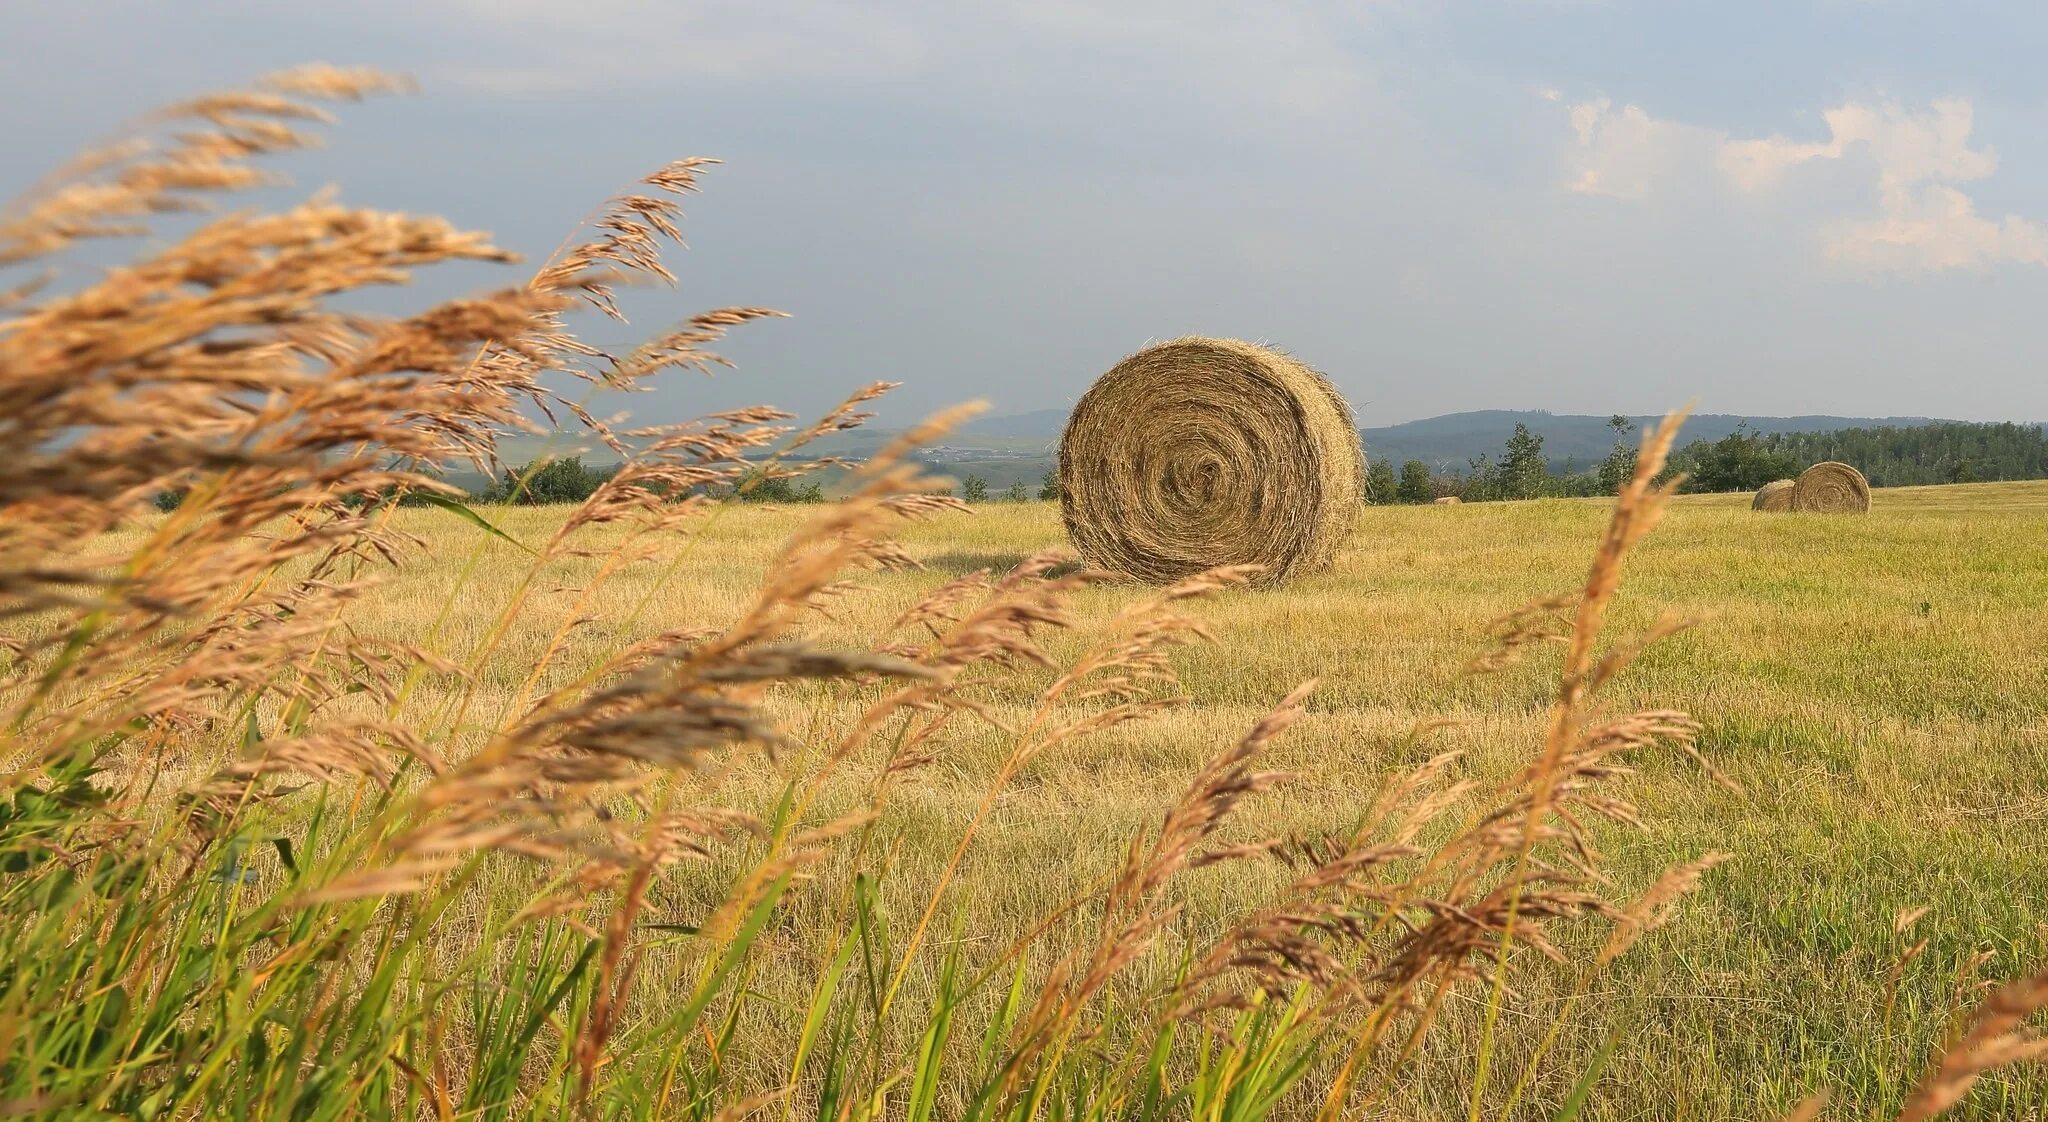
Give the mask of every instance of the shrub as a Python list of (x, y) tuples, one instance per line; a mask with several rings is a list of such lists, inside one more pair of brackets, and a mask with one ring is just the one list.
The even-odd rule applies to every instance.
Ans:
[(1048, 469), (1043, 475), (1040, 489), (1038, 493), (1038, 499), (1045, 501), (1058, 501), (1061, 497), (1061, 489), (1057, 471)]
[(1797, 463), (1787, 454), (1773, 450), (1766, 439), (1744, 426), (1738, 426), (1736, 431), (1716, 442), (1696, 441), (1686, 446), (1674, 459), (1673, 471), (1682, 470), (1688, 474), (1686, 490), (1700, 492), (1755, 491), (1771, 481), (1796, 476), (1805, 465)]
[(613, 471), (586, 466), (578, 456), (561, 459), (536, 460), (508, 473), (483, 494), (484, 501), (513, 503), (523, 505), (548, 505), (584, 502), (592, 496), (611, 475)]
[(988, 485), (987, 480), (974, 473), (969, 473), (965, 478), (961, 491), (961, 497), (966, 501), (972, 503), (986, 502), (988, 498)]
[(755, 474), (735, 489), (735, 496), (746, 502), (797, 504), (817, 503), (825, 500), (821, 483), (814, 481), (801, 482), (789, 476), (777, 474)]

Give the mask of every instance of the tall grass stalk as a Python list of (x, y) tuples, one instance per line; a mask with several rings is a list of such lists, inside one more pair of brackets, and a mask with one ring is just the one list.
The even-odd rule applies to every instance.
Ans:
[[(873, 385), (808, 427), (766, 407), (629, 430), (592, 416), (588, 396), (722, 361), (704, 348), (766, 308), (704, 312), (622, 356), (578, 341), (580, 315), (619, 316), (617, 285), (673, 279), (659, 256), (706, 161), (680, 160), (613, 200), (526, 281), (391, 320), (340, 311), (337, 298), (450, 260), (510, 261), (485, 238), (433, 220), (345, 207), (329, 199), (204, 217), (140, 245), (134, 262), (69, 288), (22, 281), (0, 307), (0, 617), (7, 620), (0, 786), (0, 1113), (49, 1117), (436, 1118), (1201, 1119), (1361, 1116), (1382, 1103), (1456, 1000), (1484, 1003), (1469, 1111), (1519, 1117), (1557, 1032), (1600, 974), (1723, 857), (1682, 862), (1632, 902), (1611, 901), (1589, 822), (1641, 823), (1609, 783), (1632, 753), (1691, 746), (1695, 724), (1677, 711), (1606, 715), (1596, 696), (1665, 625), (1615, 643), (1603, 625), (1625, 561), (1671, 492), (1655, 484), (1679, 420), (1650, 433), (1580, 591), (1504, 618), (1477, 669), (1499, 668), (1555, 642), (1566, 650), (1546, 732), (1523, 771), (1497, 786), (1464, 777), (1453, 751), (1383, 778), (1346, 835), (1265, 837), (1256, 807), (1292, 779), (1263, 762), (1312, 697), (1307, 683), (1208, 760), (1102, 879), (1009, 941), (981, 939), (956, 880), (1010, 788), (1053, 749), (1167, 712), (1181, 701), (1176, 651), (1208, 637), (1194, 607), (1259, 575), (1222, 568), (1157, 591), (1101, 622), (1077, 615), (1079, 597), (1103, 578), (1051, 553), (932, 587), (868, 645), (824, 646), (808, 626), (865, 572), (912, 564), (890, 533), (908, 520), (958, 515), (909, 459), (964, 415), (943, 413), (849, 470), (846, 495), (802, 523), (739, 606), (657, 634), (633, 633), (655, 591), (642, 592), (609, 646), (582, 636), (606, 589), (636, 570), (663, 582), (729, 493), (818, 436), (861, 423)], [(143, 135), (53, 178), (0, 219), (0, 266), (54, 265), (84, 241), (125, 237), (272, 179), (256, 161), (309, 144), (329, 102), (399, 86), (373, 73), (309, 67), (170, 109)], [(398, 499), (426, 494), (476, 541), (453, 598), (508, 533), (435, 478), (457, 464), (499, 475), (498, 438), (564, 416), (618, 452), (625, 465), (526, 557), (466, 653), (447, 640), (452, 598), (413, 642), (378, 641), (350, 620), (426, 544), (399, 531)], [(890, 838), (902, 794), (992, 726), (1008, 747), (937, 871), (908, 867)], [(2040, 981), (2001, 989), (1908, 1100), (1906, 1119), (1934, 1117), (1992, 1068), (2042, 1051), (2023, 1021), (2045, 998)], [(1517, 976), (1564, 962), (1577, 981), (1505, 1097), (1493, 1092), (1494, 1026)], [(1206, 929), (1184, 914), (1203, 867), (1251, 861), (1286, 869), (1275, 892)], [(495, 714), (471, 717), (518, 626), (547, 636)], [(628, 528), (554, 617), (544, 596), (600, 526)], [(764, 806), (736, 796), (729, 778), (744, 766), (776, 768), (776, 796)], [(790, 973), (801, 1004), (766, 997), (768, 971)], [(1558, 1105), (1568, 1118), (1592, 1093), (1596, 1065)], [(1604, 950), (1578, 953), (1586, 926), (1606, 927)], [(829, 935), (808, 948), (791, 919)], [(992, 700), (1023, 696), (1020, 721)]]

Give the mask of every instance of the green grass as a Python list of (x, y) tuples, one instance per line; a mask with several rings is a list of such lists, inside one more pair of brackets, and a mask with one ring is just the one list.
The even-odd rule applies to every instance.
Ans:
[[(1608, 830), (1610, 868), (1621, 884), (1641, 886), (1667, 864), (1715, 848), (1736, 852), (1672, 924), (1621, 965), (1565, 1029), (1553, 1081), (1566, 1087), (1611, 1032), (1620, 1037), (1586, 1117), (1765, 1118), (1808, 1091), (1832, 1085), (1843, 1118), (1894, 1100), (1950, 1026), (1959, 969), (1980, 948), (1997, 952), (1988, 973), (2009, 976), (2048, 953), (2037, 902), (2048, 898), (2048, 645), (2040, 641), (2048, 590), (2048, 483), (1883, 490), (1868, 518), (1752, 514), (1742, 497), (1682, 497), (1634, 558), (1617, 610), (1624, 624), (1642, 624), (1667, 607), (1697, 618), (1696, 627), (1652, 650), (1623, 681), (1610, 705), (1679, 707), (1704, 723), (1701, 752), (1745, 789), (1740, 796), (1710, 784), (1680, 755), (1646, 758), (1624, 788), (1654, 825), (1648, 836)], [(1498, 613), (1578, 581), (1606, 509), (1600, 501), (1368, 509), (1336, 569), (1277, 590), (1230, 593), (1202, 609), (1218, 640), (1178, 656), (1189, 705), (1160, 721), (1066, 745), (1033, 763), (1005, 798), (960, 876), (976, 939), (999, 943), (1020, 933), (1049, 906), (1103, 876), (1203, 759), (1297, 682), (1320, 679), (1308, 716), (1279, 744), (1274, 762), (1305, 779), (1259, 807), (1259, 828), (1279, 832), (1345, 829), (1381, 778), (1421, 757), (1406, 732), (1420, 720), (1452, 718), (1432, 743), (1468, 749), (1472, 775), (1502, 779), (1532, 752), (1552, 689), (1547, 664), (1476, 679), (1458, 672)], [(937, 580), (979, 567), (1002, 569), (1061, 540), (1055, 507), (994, 503), (910, 529), (906, 541), (927, 572), (872, 576), (820, 635), (853, 639)], [(1001, 749), (995, 736), (970, 737), (904, 795), (887, 831), (897, 854), (891, 891), (915, 901), (986, 786)], [(731, 611), (766, 553), (801, 513), (748, 510), (723, 515), (663, 589), (649, 627)], [(1429, 1051), (1395, 1099), (1425, 1117), (1461, 1104), (1471, 1059), (1449, 1046)], [(413, 569), (365, 620), (395, 631), (451, 585), (452, 559)], [(1195, 881), (1186, 900), (1194, 926), (1213, 925), (1277, 873), (1239, 868)], [(1934, 909), (1914, 930), (1931, 944), (1908, 970), (1889, 1023), (1884, 1017), (1886, 971), (1911, 939), (1893, 934), (1894, 915), (1921, 905)], [(1996, 1081), (1976, 1099), (1991, 1118), (2041, 1084)], [(1529, 987), (1510, 1006), (1507, 1024), (1540, 1023), (1553, 994)], [(1117, 585), (1083, 594), (1083, 616), (1101, 618), (1138, 591)], [(742, 799), (765, 799), (777, 781), (764, 764), (732, 779)], [(551, 621), (541, 613), (503, 653), (507, 678)], [(544, 510), (506, 513), (513, 534), (536, 540), (557, 515)], [(795, 916), (781, 937), (808, 952), (832, 936)], [(415, 532), (456, 538), (464, 529), (421, 513)], [(613, 585), (608, 604), (637, 600), (636, 575)], [(754, 984), (775, 992), (772, 966)], [(455, 639), (475, 623), (459, 612)]]
[[(0, 1117), (183, 1119), (792, 1119), (1008, 1122), (1772, 1118), (1821, 1089), (1831, 1118), (1890, 1118), (1987, 984), (2042, 961), (2048, 484), (1884, 491), (1867, 519), (1754, 515), (1740, 497), (1680, 500), (1609, 599), (1627, 534), (1597, 548), (1610, 504), (1576, 501), (1361, 510), (1356, 537), (1333, 570), (1273, 591), (1223, 591), (1198, 603), (1034, 569), (990, 584), (946, 583), (1059, 544), (1056, 511), (1041, 503), (944, 513), (886, 544), (923, 480), (885, 451), (849, 479), (845, 501), (789, 511), (669, 500), (761, 470), (763, 449), (800, 442), (770, 410), (723, 414), (654, 442), (580, 511), (392, 505), (393, 466), (467, 463), (547, 385), (619, 387), (717, 361), (699, 348), (766, 308), (713, 310), (629, 352), (577, 345), (563, 318), (628, 275), (672, 279), (655, 260), (703, 161), (671, 162), (596, 211), (532, 280), (388, 322), (340, 314), (328, 298), (496, 250), (435, 220), (314, 206), (154, 232), (131, 267), (12, 303), (0, 321), (20, 464), (7, 478), (0, 522)], [(314, 65), (150, 118), (157, 141), (79, 162), (28, 199), (0, 257), (53, 265), (75, 244), (261, 181), (247, 159), (309, 144), (307, 98), (352, 99), (402, 82)], [(1974, 1072), (2021, 1043), (1993, 1024), (1940, 1068), (1967, 1118), (2041, 1118), (2048, 1091), (2035, 1070)], [(1503, 611), (1584, 589), (1572, 621), (1524, 613), (1509, 634), (1573, 639), (1486, 677), (1460, 674)], [(1699, 618), (1609, 686), (1582, 691), (1600, 643), (1625, 641), (1670, 608)], [(1657, 506), (1646, 487), (1667, 430), (1611, 512), (1622, 529)], [(1649, 921), (1687, 867), (1706, 876), (1672, 924)], [(2019, 1015), (2048, 1006), (2047, 975), (1992, 999)], [(881, 386), (860, 390), (813, 433), (849, 425)]]
[[(2048, 652), (2038, 639), (2048, 592), (2048, 483), (1880, 491), (1868, 518), (1752, 514), (1741, 497), (1681, 497), (1632, 560), (1615, 612), (1624, 633), (1670, 608), (1696, 618), (1695, 627), (1651, 649), (1606, 698), (1610, 710), (1677, 707), (1701, 721), (1700, 752), (1744, 790), (1728, 792), (1677, 751), (1636, 756), (1618, 791), (1641, 808), (1650, 831), (1596, 828), (1618, 895), (1632, 896), (1668, 866), (1716, 849), (1737, 854), (1571, 1009), (1514, 1118), (1547, 1118), (1583, 1090), (1583, 1119), (1776, 1118), (1814, 1090), (1832, 1090), (1831, 1118), (1887, 1118), (1988, 977), (2009, 977), (2048, 956), (2038, 902), (2048, 897)], [(1098, 889), (1204, 762), (1304, 679), (1321, 684), (1266, 762), (1301, 778), (1256, 802), (1231, 837), (1348, 833), (1382, 781), (1445, 747), (1465, 750), (1460, 775), (1505, 782), (1537, 751), (1556, 676), (1549, 657), (1485, 677), (1460, 673), (1498, 614), (1580, 582), (1608, 504), (1564, 500), (1366, 510), (1336, 568), (1275, 590), (1227, 592), (1198, 607), (1216, 639), (1176, 653), (1186, 704), (1160, 718), (1062, 744), (1027, 763), (998, 800), (941, 904), (930, 950), (907, 970), (883, 1055), (955, 1055), (944, 1081), (930, 1065), (870, 1072), (897, 1109), (948, 1118), (966, 1107), (960, 1072), (987, 1066), (1010, 972), (969, 993), (960, 982), (1069, 899)], [(709, 1042), (716, 1064), (685, 1071), (723, 1087), (780, 1087), (797, 1055), (832, 1055), (832, 1070), (867, 1062), (858, 1029), (815, 999), (877, 986), (868, 955), (897, 953), (1011, 743), (989, 727), (961, 724), (901, 790), (868, 843), (889, 871), (848, 898), (850, 860), (838, 855), (766, 912), (731, 980), (749, 999), (697, 1004), (707, 962), (688, 953), (689, 935), (754, 857), (739, 849), (662, 875), (642, 918), (651, 928), (622, 1054), (603, 1112), (641, 1118), (693, 1112), (662, 1060), (676, 1036)], [(521, 1067), (574, 1068), (554, 1023), (588, 1008), (593, 944), (560, 927), (506, 926), (538, 881), (526, 865), (486, 859), (468, 893), (429, 896), (415, 919), (357, 917), (357, 984), (393, 987), (388, 1012), (357, 1013), (333, 1080), (231, 1083), (235, 1096), (193, 1099), (256, 1115), (296, 1101), (345, 1118), (357, 1104), (436, 1102), (379, 1058), (431, 1055), (432, 1017), (455, 1017), (477, 1062), (460, 1116), (569, 1112), (568, 1081), (522, 1083)], [(430, 675), (401, 714), (422, 729), (444, 729), (449, 705), (468, 691), (471, 725), (435, 735), (453, 757), (512, 712), (513, 694), (571, 612), (588, 617), (541, 685), (568, 683), (639, 634), (736, 616), (770, 555), (808, 511), (723, 507), (668, 561), (619, 570), (588, 603), (577, 594), (617, 542), (601, 530), (540, 574), (541, 598), (518, 616), (468, 686)], [(429, 548), (350, 612), (358, 634), (417, 640), (459, 660), (476, 649), (528, 555), (439, 510), (407, 510), (396, 521)], [(869, 643), (903, 607), (944, 580), (1061, 544), (1056, 506), (994, 503), (910, 527), (903, 541), (923, 570), (870, 574), (802, 630), (825, 645)], [(1106, 1017), (1168, 981), (1185, 954), (1285, 881), (1284, 868), (1243, 862), (1185, 874), (1169, 892), (1183, 912), (1155, 953), (1109, 990)], [(1474, 989), (1451, 1001), (1417, 1060), (1387, 1074), (1371, 1118), (1465, 1117), (1486, 995)], [(1571, 988), (1569, 971), (1519, 973), (1501, 1011), (1485, 1117), (1493, 1117)], [(816, 764), (817, 742), (771, 756), (740, 755), (690, 793), (773, 820), (789, 781)], [(268, 879), (185, 918), (174, 946), (205, 959), (206, 927), (264, 913), (280, 870), (259, 843), (250, 864)], [(2038, 1074), (1994, 1072), (1958, 1116), (2026, 1118), (2048, 1100)], [(1079, 627), (1046, 639), (1057, 662), (1073, 657), (1140, 588), (1108, 584), (1078, 595)], [(800, 735), (859, 707), (860, 692), (784, 687), (769, 702)], [(254, 1011), (265, 1053), (323, 1054), (289, 1028), (320, 1005)], [(999, 719), (1025, 713), (1049, 671), (994, 678), (984, 699)], [(266, 821), (305, 853), (331, 849), (303, 801)], [(488, 509), (511, 538), (544, 541), (564, 510)], [(1093, 927), (1057, 927), (1025, 960), (1030, 982)], [(857, 806), (872, 778), (858, 769), (826, 785), (820, 816)], [(1280, 1117), (1311, 1115), (1327, 1058), (1276, 1107)], [(181, 755), (173, 768), (195, 778), (238, 747), (218, 729), (208, 752)], [(807, 1115), (836, 1092), (808, 1076), (789, 1102)], [(153, 919), (135, 913), (102, 928), (136, 943)], [(1929, 940), (1888, 997), (1894, 963), (1921, 936)], [(1902, 936), (1893, 917), (1918, 906), (1933, 910)], [(1566, 944), (1587, 953), (1603, 936), (1588, 926)], [(1174, 1061), (1179, 1089), (1212, 1078)], [(1418, 742), (1411, 730), (1439, 718), (1452, 722)]]

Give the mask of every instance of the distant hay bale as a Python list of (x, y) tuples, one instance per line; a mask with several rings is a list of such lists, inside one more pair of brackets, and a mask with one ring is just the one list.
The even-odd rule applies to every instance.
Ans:
[(1792, 493), (1796, 482), (1789, 479), (1780, 479), (1767, 483), (1755, 493), (1752, 504), (1752, 511), (1780, 512), (1791, 509)]
[(1462, 499), (1458, 496), (1443, 496), (1433, 500), (1433, 505), (1454, 505), (1462, 503)]
[(1809, 468), (1798, 477), (1791, 492), (1790, 509), (1801, 512), (1832, 513), (1866, 513), (1870, 507), (1870, 488), (1862, 473), (1850, 465), (1831, 461), (1817, 464)]
[(1059, 466), (1063, 522), (1071, 542), (1089, 565), (1164, 584), (1219, 565), (1264, 565), (1263, 584), (1328, 565), (1352, 528), (1364, 495), (1364, 459), (1351, 409), (1325, 377), (1285, 354), (1238, 340), (1191, 337), (1150, 346), (1123, 360), (1099, 378), (1075, 406), (1062, 437)]

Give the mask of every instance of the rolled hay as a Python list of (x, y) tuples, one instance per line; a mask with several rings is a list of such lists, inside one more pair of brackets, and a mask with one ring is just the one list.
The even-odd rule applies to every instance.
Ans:
[(1790, 509), (1795, 481), (1788, 479), (1779, 479), (1768, 483), (1758, 490), (1753, 498), (1752, 507), (1753, 511), (1780, 512)]
[(1364, 495), (1364, 459), (1351, 409), (1325, 377), (1286, 354), (1238, 340), (1189, 337), (1144, 348), (1103, 374), (1076, 404), (1061, 439), (1059, 466), (1062, 516), (1069, 539), (1087, 564), (1161, 584), (1221, 565), (1263, 565), (1258, 583), (1274, 583), (1329, 564), (1352, 528)]
[(1800, 474), (1791, 491), (1790, 509), (1799, 512), (1834, 513), (1867, 513), (1870, 507), (1870, 488), (1862, 473), (1850, 465), (1831, 461), (1816, 464)]
[(1462, 499), (1458, 496), (1443, 496), (1433, 500), (1433, 505), (1458, 505), (1462, 504)]

